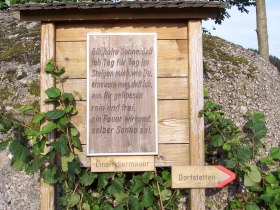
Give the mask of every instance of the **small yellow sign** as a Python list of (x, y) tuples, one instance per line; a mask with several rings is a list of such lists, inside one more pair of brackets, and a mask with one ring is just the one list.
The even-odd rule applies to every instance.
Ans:
[(172, 169), (172, 188), (221, 188), (233, 181), (236, 177), (234, 173), (227, 169), (222, 166), (173, 166)]

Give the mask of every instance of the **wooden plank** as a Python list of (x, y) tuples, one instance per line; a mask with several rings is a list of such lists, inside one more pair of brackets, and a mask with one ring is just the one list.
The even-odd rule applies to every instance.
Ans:
[[(188, 99), (188, 78), (158, 78), (158, 96), (157, 96), (159, 100), (168, 99), (174, 99), (174, 100), (178, 99), (182, 100), (183, 99)], [(87, 95), (86, 86), (86, 79), (64, 79), (63, 83), (64, 91), (67, 92), (71, 92), (76, 91), (81, 94), (82, 100), (86, 100), (86, 93)]]
[[(189, 154), (188, 156), (189, 148), (189, 144), (159, 144), (159, 155), (155, 157), (155, 166), (158, 167), (168, 167), (172, 166), (189, 165)], [(80, 159), (83, 164), (84, 167), (90, 167), (90, 158), (92, 157), (87, 157), (85, 152), (81, 152), (83, 153), (78, 153)], [(83, 145), (83, 150), (86, 151), (85, 145)]]
[(158, 99), (188, 99), (188, 79), (186, 78), (158, 78)]
[(145, 22), (141, 23), (117, 23), (119, 24), (111, 23), (105, 23), (99, 24), (89, 23), (85, 24), (77, 23), (73, 23), (69, 24), (65, 23), (58, 25), (56, 31), (56, 41), (86, 41), (86, 34), (89, 32), (105, 33), (118, 32), (134, 32), (138, 33), (143, 32), (154, 32), (158, 34), (158, 39), (188, 39), (187, 30), (187, 24), (184, 22), (176, 22), (172, 23), (164, 22)]
[[(47, 104), (43, 101), (46, 99), (46, 95), (44, 91), (48, 88), (53, 87), (55, 84), (54, 79), (50, 75), (45, 73), (45, 67), (47, 62), (51, 59), (55, 57), (55, 25), (52, 23), (42, 23), (41, 28), (41, 68), (40, 79), (41, 77), (40, 84), (40, 112), (46, 112), (54, 109), (54, 104)], [(54, 190), (54, 186), (48, 185), (41, 179), (40, 183), (41, 183), (40, 189), (41, 193), (40, 200), (40, 210), (55, 210), (55, 204), (54, 197), (55, 193)], [(47, 136), (48, 140), (52, 140), (54, 138), (54, 134), (52, 133)]]
[[(158, 139), (159, 143), (189, 143), (189, 125), (188, 114), (189, 116), (188, 104), (189, 104), (188, 100), (158, 100)], [(72, 118), (72, 122), (78, 129), (80, 133), (80, 137), (82, 144), (86, 144), (86, 101), (78, 101), (76, 105), (77, 111), (78, 109), (78, 114)]]
[(172, 166), (189, 165), (189, 154), (188, 156), (189, 150), (189, 144), (159, 144), (159, 152), (158, 156), (155, 156), (155, 159), (156, 167), (168, 167)]
[(188, 143), (189, 141), (189, 122), (188, 118), (189, 114), (188, 105), (188, 100), (159, 100), (158, 103), (158, 119), (159, 143)]
[(222, 166), (173, 166), (171, 172), (172, 184), (172, 188), (221, 188), (223, 187), (232, 181), (236, 178), (236, 175), (232, 172)]
[(107, 156), (105, 157), (91, 157), (91, 171), (94, 172), (131, 172), (150, 171), (154, 171), (155, 169), (154, 156)]
[[(188, 65), (187, 44), (187, 40), (158, 40), (158, 72), (157, 77), (186, 77), (188, 74)], [(86, 42), (82, 41), (83, 42), (56, 42), (56, 62), (58, 66), (65, 67), (66, 71), (64, 75), (65, 77), (74, 78), (86, 78)]]
[[(194, 20), (188, 22), (189, 36), (189, 75), (190, 109), (190, 165), (201, 166), (199, 165), (204, 165), (204, 121), (202, 117), (199, 117), (199, 111), (203, 109), (204, 102), (203, 99), (203, 68), (202, 45), (202, 37), (201, 20)], [(205, 209), (205, 189), (191, 189), (190, 192), (191, 196), (190, 201), (190, 205), (192, 210)]]
[[(156, 155), (158, 150), (157, 143), (157, 89), (157, 83), (156, 51), (157, 47), (156, 42), (157, 37), (155, 33), (100, 33), (98, 34), (88, 34), (88, 74), (87, 87), (88, 93), (87, 143), (88, 147), (87, 154), (91, 156), (122, 155)], [(103, 83), (107, 84), (111, 87), (103, 87)]]

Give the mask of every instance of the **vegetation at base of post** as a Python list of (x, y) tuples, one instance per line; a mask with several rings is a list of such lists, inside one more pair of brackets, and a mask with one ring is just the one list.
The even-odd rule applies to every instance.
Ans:
[(0, 116), (0, 133), (10, 133), (9, 137), (5, 140), (0, 142), (0, 151), (8, 148), (13, 157), (11, 163), (12, 168), (17, 171), (24, 171), (27, 173), (32, 173), (40, 171), (42, 177), (45, 182), (52, 185), (59, 184), (63, 190), (59, 200), (61, 205), (66, 209), (78, 209), (91, 210), (131, 209), (138, 210), (147, 209), (151, 210), (166, 209), (178, 209), (178, 202), (182, 196), (180, 189), (171, 189), (171, 178), (170, 171), (161, 169), (159, 171), (140, 173), (93, 173), (82, 167), (76, 151), (82, 151), (82, 147), (80, 142), (78, 129), (71, 122), (71, 118), (78, 113), (75, 107), (75, 99), (80, 95), (63, 92), (62, 79), (61, 77), (65, 71), (64, 68), (56, 68), (54, 60), (50, 60), (46, 66), (45, 71), (53, 76), (56, 80), (58, 85), (62, 86), (60, 89), (55, 87), (48, 88), (45, 92), (47, 96), (45, 103), (50, 103), (55, 105), (56, 109), (45, 112), (38, 112), (36, 108), (32, 105), (23, 106), (20, 110), (23, 114), (33, 115), (31, 123), (27, 125), (9, 117), (5, 117), (3, 112)]
[(205, 106), (203, 112), (206, 126), (205, 130), (206, 134), (205, 138), (207, 143), (206, 150), (206, 158), (208, 163), (213, 164), (221, 164), (234, 171), (238, 177), (235, 184), (239, 187), (238, 191), (233, 200), (228, 201), (227, 209), (236, 209), (257, 210), (262, 208), (275, 210), (280, 208), (280, 169), (279, 165), (280, 161), (280, 147), (275, 147), (271, 148), (267, 157), (261, 157), (260, 151), (265, 148), (265, 144), (262, 141), (267, 134), (267, 130), (265, 122), (265, 117), (263, 114), (254, 112), (247, 112), (245, 117), (248, 118), (241, 131), (231, 120), (224, 117), (223, 107), (211, 101), (207, 91), (205, 91)]

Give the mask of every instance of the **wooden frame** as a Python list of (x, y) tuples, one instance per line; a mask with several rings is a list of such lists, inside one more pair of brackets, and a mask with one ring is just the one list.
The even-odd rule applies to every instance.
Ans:
[[(202, 38), (202, 25), (201, 20), (191, 20), (188, 22), (189, 38), (189, 87), (190, 109), (190, 166), (203, 166), (205, 162), (204, 147), (204, 122), (203, 117), (199, 117), (199, 112), (203, 109), (204, 105), (203, 92), (203, 73)], [(201, 210), (205, 209), (205, 189), (190, 189), (190, 206), (192, 210)]]
[[(85, 38), (86, 33), (90, 31), (106, 33), (117, 32), (155, 32), (159, 34), (158, 41), (159, 45), (158, 86), (157, 95), (159, 102), (159, 122), (155, 124), (159, 129), (159, 147), (157, 156), (136, 156), (142, 161), (154, 161), (155, 167), (165, 167), (185, 165), (200, 166), (204, 165), (204, 125), (203, 118), (199, 117), (199, 111), (203, 109), (203, 74), (202, 51), (202, 39), (201, 18), (215, 18), (221, 9), (226, 8), (227, 4), (211, 3), (207, 7), (203, 4), (198, 7), (189, 6), (183, 7), (171, 5), (161, 8), (161, 6), (150, 8), (140, 9), (136, 7), (110, 8), (91, 8), (86, 7), (76, 8), (70, 7), (62, 9), (59, 5), (51, 5), (44, 9), (38, 5), (19, 8), (21, 20), (30, 21), (41, 21), (41, 111), (46, 112), (55, 108), (51, 105), (44, 104), (45, 96), (44, 90), (55, 85), (53, 78), (44, 72), (46, 62), (51, 58), (55, 58), (57, 65), (66, 67), (66, 77), (64, 87), (66, 92), (71, 91), (73, 87), (82, 94), (82, 101), (77, 103), (78, 111), (83, 114), (73, 117), (73, 122), (81, 131), (81, 136), (85, 138), (86, 106), (86, 66), (84, 49), (86, 49)], [(54, 187), (48, 185), (41, 181), (41, 210), (55, 210), (55, 201)], [(190, 189), (190, 209), (195, 210), (205, 210), (205, 189)], [(87, 157), (85, 153), (76, 151), (83, 166), (90, 167), (92, 158)], [(86, 148), (85, 141), (82, 141), (83, 150)], [(77, 51), (75, 56), (72, 49)], [(47, 138), (52, 139), (53, 134)], [(172, 108), (177, 109), (175, 112)]]
[[(55, 23), (44, 23), (44, 21), (41, 25), (41, 70), (40, 74), (41, 78), (40, 83), (40, 112), (46, 112), (54, 109), (54, 104), (45, 104), (46, 95), (44, 91), (48, 88), (55, 86), (55, 82), (51, 75), (45, 72), (45, 66), (49, 60), (55, 57)], [(41, 182), (40, 192), (41, 190), (40, 203), (40, 210), (55, 210), (55, 190), (53, 186), (47, 184), (41, 179), (40, 184)], [(53, 133), (48, 136), (48, 140), (53, 140)]]

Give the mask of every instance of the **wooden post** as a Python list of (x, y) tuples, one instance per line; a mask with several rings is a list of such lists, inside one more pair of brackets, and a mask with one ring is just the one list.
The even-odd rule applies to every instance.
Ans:
[[(47, 62), (51, 59), (55, 57), (55, 25), (52, 23), (44, 23), (44, 21), (41, 25), (41, 69), (40, 92), (40, 108), (41, 112), (46, 112), (50, 110), (55, 109), (54, 108), (53, 104), (45, 104), (44, 100), (46, 99), (45, 91), (47, 88), (55, 86), (55, 82), (53, 78), (48, 74), (45, 73), (45, 66)], [(54, 188), (54, 186), (51, 186), (43, 182), (42, 178), (41, 181), (41, 186), (40, 209), (43, 210), (53, 210), (55, 209), (54, 198), (55, 193)], [(49, 135), (48, 139), (52, 139), (54, 135)]]
[[(199, 117), (199, 111), (203, 109), (204, 104), (203, 99), (203, 67), (202, 44), (202, 29), (201, 20), (192, 20), (188, 22), (189, 38), (189, 85), (190, 115), (190, 165), (196, 166), (200, 166), (204, 165), (205, 158), (204, 149), (204, 121), (202, 117)], [(190, 189), (190, 206), (191, 210), (201, 210), (205, 209), (205, 189)]]

